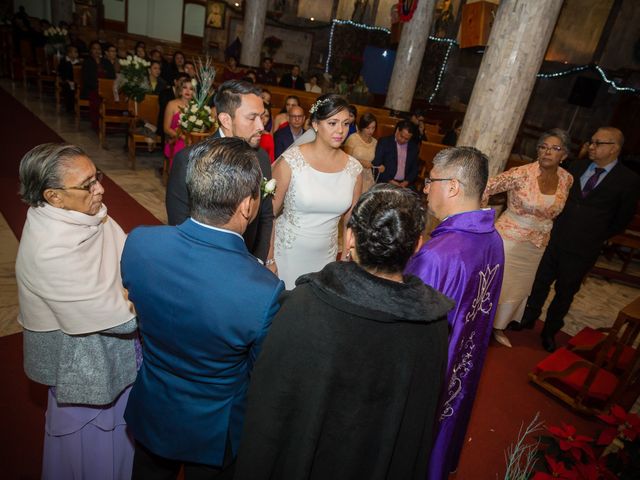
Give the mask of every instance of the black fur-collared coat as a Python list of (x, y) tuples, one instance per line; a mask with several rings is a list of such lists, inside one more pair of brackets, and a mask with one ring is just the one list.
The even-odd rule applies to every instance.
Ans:
[(279, 313), (275, 317), (252, 376), (244, 430), (236, 468), (236, 480), (371, 479), (425, 479), (434, 430), (436, 410), (447, 359), (447, 313), (454, 303), (415, 277), (406, 277), (403, 284), (373, 276), (352, 262), (334, 262), (321, 271), (300, 277), (294, 290), (283, 294)]

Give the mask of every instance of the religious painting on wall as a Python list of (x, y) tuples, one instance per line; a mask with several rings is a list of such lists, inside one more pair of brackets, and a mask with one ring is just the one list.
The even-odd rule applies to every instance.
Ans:
[(213, 1), (209, 0), (207, 4), (207, 9), (206, 26), (211, 28), (220, 29), (225, 29), (225, 23), (226, 3), (223, 1)]

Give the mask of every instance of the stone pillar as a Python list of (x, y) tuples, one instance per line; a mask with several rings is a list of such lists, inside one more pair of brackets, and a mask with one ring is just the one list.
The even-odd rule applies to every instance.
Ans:
[(240, 63), (244, 65), (256, 67), (260, 66), (260, 61), (266, 16), (267, 6), (268, 2), (263, 0), (245, 0), (245, 10), (243, 28), (242, 48), (241, 53)]
[(490, 177), (504, 170), (531, 94), (562, 5), (563, 0), (502, 0), (498, 9), (466, 113), (461, 133), (457, 144), (461, 146), (474, 146), (489, 156)]
[(436, 1), (432, 0), (419, 0), (413, 16), (409, 22), (403, 24), (401, 36), (397, 51), (393, 70), (385, 103), (386, 107), (394, 110), (409, 111), (410, 109), (430, 30)]
[(52, 24), (57, 25), (60, 21), (64, 21), (70, 24), (73, 22), (73, 0), (55, 0), (51, 2), (51, 12)]

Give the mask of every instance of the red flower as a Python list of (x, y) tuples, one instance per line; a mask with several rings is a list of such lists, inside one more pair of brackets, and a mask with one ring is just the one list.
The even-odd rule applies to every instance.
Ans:
[(608, 470), (606, 466), (606, 458), (601, 457), (596, 461), (587, 464), (577, 463), (575, 466), (576, 471), (580, 479), (589, 480), (616, 480), (617, 476)]
[(620, 406), (616, 405), (611, 408), (610, 415), (600, 415), (597, 417), (613, 427), (604, 430), (598, 439), (598, 445), (608, 445), (621, 433), (624, 438), (630, 441), (634, 441), (640, 434), (640, 419), (637, 415), (625, 412)]
[(571, 480), (578, 480), (577, 473), (572, 470), (566, 468), (563, 462), (558, 461), (556, 462), (554, 458), (548, 455), (545, 455), (545, 458), (550, 471), (550, 473), (538, 472), (537, 471), (532, 480), (552, 480), (556, 479)]
[(558, 442), (559, 446), (562, 451), (569, 451), (576, 460), (580, 460), (580, 453), (583, 452), (590, 458), (595, 458), (595, 457), (589, 443), (593, 442), (593, 438), (581, 435), (576, 435), (577, 431), (574, 426), (565, 424), (563, 422), (562, 427), (553, 426), (547, 427), (547, 430), (555, 437)]

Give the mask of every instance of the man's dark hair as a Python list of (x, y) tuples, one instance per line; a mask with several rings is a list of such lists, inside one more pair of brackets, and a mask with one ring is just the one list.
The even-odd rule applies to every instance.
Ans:
[(261, 92), (260, 88), (248, 82), (241, 80), (229, 80), (220, 85), (214, 97), (214, 102), (218, 116), (221, 113), (227, 113), (233, 118), (234, 118), (236, 110), (241, 106), (243, 95), (253, 94), (260, 97)]
[(395, 132), (401, 131), (403, 130), (407, 130), (413, 134), (414, 132), (414, 127), (413, 123), (409, 120), (400, 120), (396, 125)]
[(218, 226), (228, 223), (245, 197), (257, 198), (260, 193), (260, 187), (262, 176), (257, 157), (256, 151), (244, 140), (236, 137), (210, 138), (195, 145), (189, 152), (186, 180), (190, 203), (190, 215), (196, 220), (209, 225)]
[(402, 272), (415, 250), (420, 237), (425, 227), (425, 204), (415, 192), (389, 184), (378, 184), (362, 195), (354, 208), (348, 224), (353, 231), (356, 241), (356, 250), (360, 265), (365, 268), (388, 273), (395, 273)]

